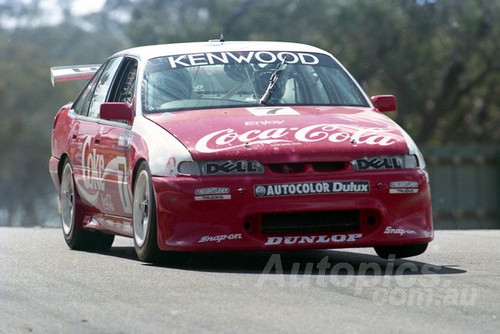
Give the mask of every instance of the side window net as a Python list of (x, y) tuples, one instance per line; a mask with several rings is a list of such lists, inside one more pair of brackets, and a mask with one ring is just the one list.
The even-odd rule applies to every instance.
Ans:
[(128, 59), (125, 64), (120, 79), (116, 88), (114, 96), (111, 100), (115, 102), (125, 102), (131, 104), (134, 98), (135, 94), (135, 87), (137, 71), (137, 61), (133, 59)]

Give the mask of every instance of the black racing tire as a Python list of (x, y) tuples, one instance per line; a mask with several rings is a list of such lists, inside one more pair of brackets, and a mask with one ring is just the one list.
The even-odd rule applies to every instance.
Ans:
[(135, 251), (138, 257), (141, 261), (154, 263), (160, 260), (161, 251), (158, 246), (157, 235), (156, 203), (152, 184), (151, 173), (147, 163), (143, 160), (138, 167), (134, 183), (133, 200), (133, 230)]
[(106, 250), (110, 248), (114, 240), (114, 235), (106, 234), (96, 231), (86, 231), (81, 228), (81, 224), (83, 220), (84, 213), (79, 201), (78, 194), (75, 185), (72, 166), (67, 158), (64, 162), (61, 176), (60, 191), (59, 197), (62, 229), (65, 241), (70, 248), (76, 250), (82, 250), (95, 251)]
[(427, 249), (428, 243), (424, 243), (422, 244), (418, 244), (398, 246), (394, 246), (374, 247), (375, 251), (379, 257), (386, 259), (393, 258), (403, 258), (415, 256), (422, 254)]

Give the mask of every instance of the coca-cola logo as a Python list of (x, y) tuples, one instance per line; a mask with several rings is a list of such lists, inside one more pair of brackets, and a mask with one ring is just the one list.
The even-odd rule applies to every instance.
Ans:
[(95, 189), (101, 191), (105, 189), (105, 184), (103, 180), (103, 174), (105, 169), (105, 165), (104, 156), (96, 153), (96, 149), (90, 149), (91, 136), (86, 138), (83, 146), (82, 163), (82, 173), (83, 171), (82, 179), (85, 186), (88, 189), (94, 190)]
[(298, 127), (287, 127), (263, 129), (254, 129), (245, 131), (241, 133), (234, 129), (229, 128), (213, 132), (206, 135), (199, 140), (196, 145), (196, 150), (203, 153), (210, 153), (246, 147), (257, 144), (266, 145), (272, 145), (288, 143), (311, 143), (315, 142), (328, 141), (332, 143), (350, 142), (354, 145), (368, 145), (389, 146), (395, 144), (397, 136), (390, 133), (386, 130), (378, 128), (363, 128), (345, 125), (323, 124), (317, 124), (300, 128)]
[[(113, 192), (106, 188), (106, 179), (110, 174), (117, 176), (117, 183), (119, 197), (124, 213), (132, 213), (132, 202), (127, 187), (127, 166), (125, 156), (115, 156), (112, 160), (106, 161), (104, 155), (99, 153), (98, 149), (91, 146), (92, 136), (87, 136), (83, 144), (81, 162), (82, 172), (81, 179), (77, 179), (77, 183), (81, 181), (83, 186), (78, 188), (83, 200), (96, 207), (100, 199), (103, 207), (107, 207), (109, 210), (114, 211), (114, 203), (116, 203), (111, 195)], [(117, 152), (122, 151), (117, 148)], [(120, 138), (118, 142), (120, 145)]]

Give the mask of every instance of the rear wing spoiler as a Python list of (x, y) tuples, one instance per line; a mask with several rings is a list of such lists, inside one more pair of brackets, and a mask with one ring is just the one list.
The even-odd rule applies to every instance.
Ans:
[(51, 67), (51, 82), (53, 87), (55, 83), (74, 80), (80, 80), (84, 79), (89, 80), (99, 68), (101, 64), (94, 64), (90, 65), (79, 65), (67, 66)]

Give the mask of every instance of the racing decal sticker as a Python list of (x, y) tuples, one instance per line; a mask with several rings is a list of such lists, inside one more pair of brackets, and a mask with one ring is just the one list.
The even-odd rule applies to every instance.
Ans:
[(396, 229), (395, 229), (390, 226), (389, 226), (385, 228), (384, 234), (397, 234), (401, 236), (408, 234), (411, 235), (416, 235), (416, 231), (414, 230)]
[(129, 152), (132, 146), (135, 135), (129, 131), (125, 131), (127, 132), (123, 132), (119, 133), (117, 143), (115, 147), (115, 149), (120, 151)]
[(418, 188), (395, 188), (397, 189), (391, 188), (389, 192), (392, 194), (413, 194), (418, 193)]
[(200, 196), (196, 196), (193, 198), (197, 201), (207, 201), (224, 200), (229, 200), (231, 199), (231, 195), (202, 195)]
[(239, 234), (228, 234), (212, 236), (204, 236), (197, 242), (200, 243), (213, 242), (220, 243), (221, 241), (230, 240), (239, 240), (243, 239), (241, 234), (237, 233)]
[(195, 197), (194, 197), (196, 201), (213, 200), (227, 200), (231, 199), (230, 190), (229, 188), (217, 187), (212, 187), (210, 188), (206, 188), (196, 189), (195, 192)]
[(265, 116), (284, 115), (300, 115), (299, 112), (289, 107), (256, 107), (254, 108), (246, 108), (249, 112), (256, 116)]
[(331, 243), (350, 242), (354, 242), (363, 237), (363, 235), (359, 233), (354, 234), (344, 234), (324, 235), (302, 236), (296, 236), (274, 237), (267, 237), (266, 245), (279, 245), (286, 244), (284, 245), (301, 244), (312, 244)]
[(288, 64), (295, 64), (314, 65), (322, 63), (322, 61), (326, 61), (331, 65), (331, 58), (325, 55), (299, 52), (288, 52), (251, 51), (247, 52), (216, 52), (178, 55), (166, 57), (168, 61), (167, 63), (171, 69), (205, 65), (222, 64), (242, 64), (261, 63), (268, 64), (285, 61)]
[(265, 120), (261, 121), (247, 121), (243, 124), (246, 126), (259, 126), (276, 125), (280, 125), (284, 123), (286, 121), (280, 120)]
[[(105, 184), (103, 180), (104, 179), (105, 165), (104, 156), (96, 153), (96, 149), (90, 150), (91, 137), (89, 135), (85, 141), (83, 145), (82, 160), (81, 162), (83, 170), (83, 183), (86, 189), (91, 190), (101, 191), (105, 190)], [(97, 204), (98, 194), (96, 191), (93, 195), (88, 194), (87, 198), (91, 204)]]
[(395, 137), (382, 129), (376, 128), (359, 128), (354, 126), (331, 124), (314, 124), (302, 128), (294, 127), (281, 127), (261, 129), (253, 129), (240, 133), (236, 130), (231, 128), (216, 131), (208, 134), (199, 139), (196, 145), (196, 150), (203, 153), (210, 153), (236, 149), (256, 144), (268, 144), (266, 145), (285, 143), (309, 143), (327, 141), (332, 143), (351, 142), (355, 141), (357, 145), (389, 146), (396, 143)]
[(167, 176), (175, 176), (176, 174), (176, 161), (175, 157), (172, 157), (167, 161), (165, 173)]
[(356, 165), (358, 170), (377, 169), (399, 169), (403, 168), (403, 163), (401, 158), (397, 157), (377, 157), (375, 158), (364, 158), (356, 160)]
[(368, 181), (323, 181), (321, 182), (291, 183), (289, 184), (278, 184), (256, 185), (254, 187), (254, 192), (256, 197), (271, 197), (282, 196), (305, 195), (325, 194), (348, 193), (370, 193), (370, 186)]
[(88, 136), (83, 144), (82, 161), (82, 175), (83, 187), (78, 188), (82, 193), (82, 197), (91, 205), (96, 206), (99, 200), (99, 195), (101, 195), (101, 202), (105, 208), (113, 210), (112, 201), (109, 194), (105, 195), (105, 184), (104, 180), (111, 174), (116, 174), (118, 179), (118, 191), (123, 210), (127, 213), (132, 213), (132, 203), (129, 192), (127, 188), (126, 169), (126, 158), (123, 156), (118, 156), (111, 160), (105, 166), (105, 160), (103, 155), (97, 153), (95, 148), (91, 150), (91, 136)]
[(202, 170), (205, 175), (230, 174), (260, 174), (264, 173), (264, 167), (259, 162), (255, 161), (234, 161), (229, 160), (225, 161), (215, 161), (203, 163)]
[(418, 182), (412, 181), (395, 181), (390, 183), (390, 188), (389, 192), (392, 194), (411, 194), (418, 193)]
[(418, 187), (418, 182), (412, 181), (395, 181), (390, 183), (390, 186), (394, 188), (414, 188)]
[(195, 195), (202, 195), (221, 194), (226, 194), (230, 193), (230, 189), (229, 188), (219, 187), (209, 187), (211, 188), (206, 188), (196, 189), (195, 191)]

